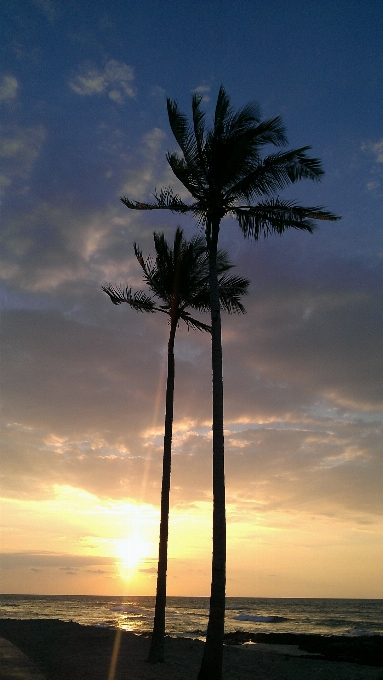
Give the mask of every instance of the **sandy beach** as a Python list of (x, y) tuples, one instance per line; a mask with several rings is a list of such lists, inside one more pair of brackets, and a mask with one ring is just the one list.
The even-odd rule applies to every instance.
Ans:
[[(23, 651), (37, 666), (47, 680), (142, 680), (192, 680), (197, 678), (203, 649), (203, 642), (185, 638), (166, 638), (166, 663), (151, 665), (146, 662), (149, 644), (148, 637), (137, 636), (132, 633), (47, 619), (27, 620), (1, 619), (0, 624), (0, 635), (9, 640)], [(383, 680), (383, 667), (329, 660), (316, 656), (306, 657), (307, 653), (296, 645), (270, 644), (261, 643), (246, 645), (224, 645), (224, 680), (347, 680)]]

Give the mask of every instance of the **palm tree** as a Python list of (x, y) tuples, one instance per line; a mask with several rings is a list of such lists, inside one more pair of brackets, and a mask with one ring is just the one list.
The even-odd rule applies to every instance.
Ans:
[[(156, 256), (155, 262), (150, 258), (144, 260), (141, 250), (134, 244), (135, 254), (144, 274), (144, 280), (155, 298), (151, 297), (141, 290), (133, 294), (130, 288), (114, 287), (110, 285), (102, 287), (114, 304), (128, 303), (135, 311), (150, 312), (162, 312), (169, 316), (170, 331), (168, 345), (168, 365), (166, 395), (162, 486), (161, 497), (161, 511), (157, 584), (154, 624), (148, 661), (154, 663), (164, 660), (167, 556), (170, 488), (175, 369), (174, 352), (175, 334), (180, 321), (183, 320), (189, 328), (210, 332), (210, 326), (191, 316), (188, 309), (207, 312), (210, 308), (209, 285), (209, 262), (204, 238), (200, 236), (192, 238), (188, 243), (184, 238), (182, 230), (177, 227), (173, 248), (170, 248), (163, 234), (154, 233)], [(218, 251), (217, 260), (219, 303), (221, 308), (230, 313), (246, 313), (240, 301), (241, 296), (247, 294), (249, 280), (240, 277), (227, 275), (233, 267), (224, 251)]]
[(225, 607), (226, 539), (223, 419), (223, 398), (221, 321), (218, 290), (217, 257), (220, 223), (226, 215), (236, 219), (244, 236), (256, 240), (274, 233), (281, 234), (290, 227), (312, 233), (315, 227), (315, 220), (337, 220), (337, 216), (319, 206), (303, 207), (293, 201), (280, 198), (277, 192), (302, 179), (319, 180), (323, 173), (320, 161), (308, 155), (309, 146), (286, 151), (276, 150), (268, 156), (261, 155), (263, 149), (268, 143), (278, 148), (287, 145), (285, 130), (280, 116), (262, 121), (258, 105), (251, 103), (235, 112), (231, 107), (229, 97), (221, 85), (216, 104), (213, 125), (207, 130), (201, 105), (202, 96), (194, 94), (192, 100), (192, 123), (180, 112), (176, 101), (166, 100), (170, 126), (182, 153), (167, 153), (167, 160), (175, 175), (192, 196), (193, 201), (188, 205), (169, 188), (154, 194), (154, 203), (135, 202), (126, 197), (120, 199), (129, 208), (141, 210), (168, 209), (177, 213), (190, 212), (204, 226), (209, 258), (209, 275), (212, 339), (213, 403), (213, 547), (210, 609), (206, 641), (199, 680), (221, 680)]

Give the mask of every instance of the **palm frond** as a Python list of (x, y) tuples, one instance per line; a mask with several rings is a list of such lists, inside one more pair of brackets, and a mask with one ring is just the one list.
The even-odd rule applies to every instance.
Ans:
[(169, 209), (173, 211), (180, 212), (188, 211), (190, 207), (182, 201), (182, 199), (175, 193), (171, 187), (168, 187), (161, 189), (159, 193), (155, 190), (154, 195), (158, 207), (162, 209)]
[(152, 312), (157, 311), (153, 300), (142, 291), (138, 291), (132, 294), (132, 289), (128, 287), (114, 286), (109, 284), (102, 286), (102, 290), (109, 296), (113, 304), (118, 305), (124, 303), (128, 304), (137, 311), (144, 312)]
[(311, 147), (304, 147), (299, 149), (273, 154), (261, 159), (250, 170), (244, 163), (242, 172), (238, 176), (236, 183), (228, 187), (224, 199), (231, 202), (242, 198), (249, 200), (262, 195), (271, 195), (297, 181), (304, 178), (318, 181), (323, 174), (323, 170), (319, 159), (307, 156), (306, 151)]
[(320, 159), (307, 156), (306, 151), (310, 150), (311, 146), (306, 146), (301, 148), (268, 156), (264, 160), (265, 167), (278, 166), (285, 169), (286, 175), (291, 183), (293, 183), (301, 179), (310, 179), (316, 181), (320, 179), (324, 174)]
[(144, 272), (145, 274), (146, 272), (146, 263), (145, 263), (141, 249), (139, 247), (135, 241), (133, 248), (134, 246), (134, 249), (135, 255), (138, 261)]
[(221, 136), (225, 129), (225, 124), (231, 115), (232, 112), (230, 108), (230, 100), (223, 86), (221, 85), (218, 93), (217, 102), (215, 110), (214, 123), (214, 138), (217, 139)]
[(247, 131), (247, 135), (258, 147), (263, 146), (266, 144), (272, 144), (275, 146), (285, 146), (288, 142), (285, 127), (280, 116), (276, 116), (276, 117), (259, 122), (257, 126), (253, 127)]
[(185, 158), (189, 161), (196, 149), (195, 140), (192, 129), (189, 125), (187, 117), (180, 112), (177, 101), (167, 98), (167, 107), (169, 123), (175, 138)]
[(220, 275), (228, 271), (233, 268), (234, 268), (234, 264), (230, 262), (228, 252), (221, 249), (220, 248), (217, 252), (216, 260), (217, 274)]
[(193, 160), (193, 161), (182, 158), (176, 153), (167, 153), (166, 159), (175, 175), (195, 199), (199, 200), (204, 194), (208, 185), (203, 167), (199, 163), (197, 155)]
[(186, 311), (182, 311), (180, 314), (180, 318), (187, 324), (188, 328), (207, 332), (211, 332), (211, 326), (193, 317)]
[(161, 209), (170, 210), (174, 212), (181, 212), (181, 213), (189, 211), (191, 207), (183, 202), (179, 196), (174, 193), (172, 189), (169, 187), (167, 188), (161, 189), (159, 193), (155, 191), (154, 195), (155, 201), (154, 203), (149, 203), (137, 201), (132, 201), (126, 197), (121, 197), (120, 200), (128, 208), (136, 210), (157, 210)]
[(123, 204), (127, 207), (131, 209), (138, 210), (154, 210), (159, 209), (159, 208), (158, 204), (151, 204), (143, 202), (137, 201), (132, 201), (126, 197), (121, 197), (120, 199)]
[(248, 294), (248, 289), (250, 282), (248, 279), (237, 276), (229, 276), (225, 274), (218, 279), (220, 305), (223, 310), (229, 313), (240, 313), (244, 314), (247, 312), (241, 302), (241, 297)]
[(194, 94), (192, 100), (192, 111), (194, 135), (198, 157), (198, 166), (200, 171), (203, 170), (203, 177), (201, 177), (200, 186), (204, 183), (206, 184), (208, 171), (205, 154), (205, 130), (204, 121), (205, 115), (201, 108), (202, 96), (200, 95)]
[[(176, 153), (168, 153), (166, 157), (173, 171), (180, 180), (188, 189), (193, 196), (196, 196), (196, 191), (200, 196), (206, 181), (206, 168), (203, 161), (204, 115), (200, 108), (202, 97), (195, 93), (192, 100), (193, 112), (193, 121), (194, 127), (189, 126), (187, 117), (179, 111), (177, 102), (167, 99), (168, 116), (170, 125), (177, 142), (181, 149), (183, 158)], [(186, 173), (186, 169), (192, 170), (192, 172)]]
[(322, 206), (308, 207), (297, 206), (295, 202), (278, 198), (267, 200), (255, 206), (244, 206), (232, 208), (231, 212), (237, 218), (240, 227), (244, 235), (257, 241), (262, 234), (265, 237), (273, 233), (281, 234), (288, 228), (293, 228), (307, 231), (312, 233), (316, 227), (314, 220), (329, 220), (334, 221), (340, 219), (338, 216), (326, 210)]
[(135, 242), (134, 244), (134, 251), (137, 259), (143, 271), (143, 277), (145, 282), (156, 297), (162, 299), (163, 287), (159, 284), (158, 277), (159, 279), (157, 261), (153, 261), (152, 257), (149, 255), (145, 260), (142, 254), (141, 250)]
[(278, 166), (267, 166), (260, 160), (256, 167), (247, 172), (245, 167), (245, 172), (236, 177), (236, 183), (227, 187), (224, 197), (225, 201), (229, 206), (239, 200), (245, 200), (249, 201), (259, 196), (266, 195), (271, 195), (283, 188), (287, 184), (286, 179), (286, 172)]
[(251, 102), (246, 105), (237, 111), (229, 110), (225, 123), (225, 129), (226, 137), (240, 136), (256, 126), (260, 123), (260, 109), (258, 104), (254, 102)]

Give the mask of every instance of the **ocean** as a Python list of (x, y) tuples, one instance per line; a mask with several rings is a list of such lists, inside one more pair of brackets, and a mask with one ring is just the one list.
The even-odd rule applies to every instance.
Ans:
[[(251, 632), (307, 633), (354, 636), (383, 634), (383, 599), (331, 599), (309, 598), (242, 598), (227, 597), (226, 602), (226, 632), (242, 631)], [(137, 633), (150, 632), (153, 622), (155, 597), (63, 596), (13, 595), (0, 595), (0, 618), (26, 619), (47, 618), (76, 622), (81, 624), (117, 628)], [(202, 597), (168, 597), (166, 626), (168, 635), (186, 637), (203, 638), (206, 631), (209, 603), (209, 599)]]

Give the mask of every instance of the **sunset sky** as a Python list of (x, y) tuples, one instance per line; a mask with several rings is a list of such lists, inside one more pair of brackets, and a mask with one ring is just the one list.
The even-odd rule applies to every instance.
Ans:
[[(1, 134), (0, 141), (2, 345), (2, 593), (151, 595), (155, 593), (168, 325), (164, 316), (137, 314), (127, 306), (114, 307), (100, 287), (106, 283), (143, 286), (132, 245), (136, 240), (146, 255), (153, 252), (153, 231), (164, 231), (171, 240), (179, 223), (189, 238), (199, 230), (189, 217), (128, 211), (118, 197), (149, 200), (156, 187), (176, 186), (164, 154), (177, 148), (166, 118), (166, 96), (178, 100), (181, 110), (190, 115), (192, 92), (201, 92), (209, 123), (220, 84), (225, 86), (235, 108), (256, 100), (265, 118), (282, 115), (291, 147), (310, 146), (327, 171), (321, 183), (301, 182), (283, 195), (307, 205), (321, 205), (343, 217), (339, 222), (319, 224), (314, 235), (292, 232), (256, 243), (244, 239), (234, 219), (222, 223), (220, 246), (228, 250), (239, 274), (251, 280), (245, 316), (223, 317), (223, 332), (228, 540), (227, 595), (262, 597), (383, 597), (382, 293), (383, 101), (382, 3), (378, 0), (240, 0), (82, 0), (15, 0), (1, 4), (0, 79)], [(211, 372), (209, 336), (180, 327), (176, 340), (176, 386), (169, 550), (168, 589), (169, 595), (209, 595), (211, 567)]]

